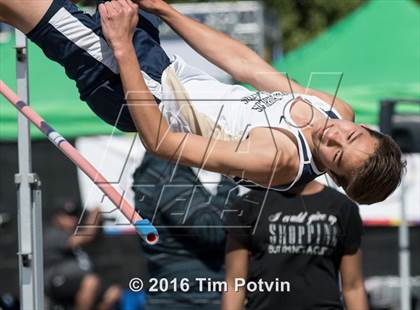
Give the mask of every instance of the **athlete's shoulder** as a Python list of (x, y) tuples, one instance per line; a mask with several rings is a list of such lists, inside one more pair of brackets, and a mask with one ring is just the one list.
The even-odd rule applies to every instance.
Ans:
[(341, 100), (340, 100), (336, 108), (341, 115), (343, 119), (354, 122), (355, 120), (355, 114), (353, 109), (351, 105)]
[(333, 96), (323, 92), (311, 89), (307, 89), (306, 94), (317, 97), (319, 99), (335, 109), (341, 115), (342, 119), (344, 119), (350, 121), (354, 121), (355, 117), (355, 115), (352, 106), (343, 100), (335, 96)]

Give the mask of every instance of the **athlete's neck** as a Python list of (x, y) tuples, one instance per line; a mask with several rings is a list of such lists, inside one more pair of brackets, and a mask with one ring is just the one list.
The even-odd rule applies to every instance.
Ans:
[(315, 108), (308, 102), (298, 97), (292, 104), (290, 112), (294, 122), (300, 129), (304, 135), (312, 154), (313, 159), (315, 164), (319, 170), (324, 171), (325, 169), (321, 162), (319, 158), (318, 151), (318, 146), (313, 143), (312, 134), (314, 129), (313, 124), (321, 122), (327, 123), (327, 119), (324, 114), (323, 114)]
[(318, 145), (315, 145), (315, 144), (312, 137), (313, 127), (309, 126), (306, 129), (302, 130), (311, 152), (313, 160), (317, 168), (322, 171), (325, 171), (325, 167), (321, 162), (319, 158), (318, 151)]

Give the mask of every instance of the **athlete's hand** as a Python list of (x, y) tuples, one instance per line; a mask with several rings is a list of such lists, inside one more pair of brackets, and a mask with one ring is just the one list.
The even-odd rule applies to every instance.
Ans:
[(111, 0), (113, 1), (106, 2), (99, 5), (99, 10), (101, 18), (101, 22), (104, 35), (114, 52), (124, 49), (132, 45), (134, 31), (138, 22), (138, 5), (129, 0)]
[(152, 13), (156, 15), (161, 15), (165, 10), (166, 9), (170, 8), (170, 4), (169, 6), (164, 0), (134, 0), (132, 1), (136, 3), (139, 5), (140, 9), (142, 9), (150, 13)]

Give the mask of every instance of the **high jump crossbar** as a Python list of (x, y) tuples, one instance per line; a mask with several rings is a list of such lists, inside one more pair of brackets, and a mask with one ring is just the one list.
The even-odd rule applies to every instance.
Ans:
[(135, 228), (137, 232), (147, 244), (152, 245), (157, 243), (159, 238), (157, 229), (151, 223), (148, 219), (143, 219), (135, 210), (131, 205), (107, 180), (88, 160), (63, 137), (56, 131), (40, 116), (27, 104), (23, 101), (0, 79), (0, 93), (23, 115), (39, 129), (61, 152), (88, 176), (122, 213), (125, 217)]

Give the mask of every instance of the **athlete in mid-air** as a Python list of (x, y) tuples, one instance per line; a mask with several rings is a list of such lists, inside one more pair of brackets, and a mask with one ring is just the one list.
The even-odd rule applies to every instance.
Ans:
[[(92, 16), (85, 14), (67, 0), (16, 1), (0, 0), (0, 20), (18, 28), (40, 47), (49, 58), (63, 65), (68, 76), (76, 81), (82, 100), (86, 101), (94, 112), (104, 120), (124, 131), (137, 131), (147, 150), (162, 158), (228, 175), (248, 186), (259, 186), (282, 191), (304, 184), (327, 172), (356, 202), (368, 204), (384, 200), (393, 192), (400, 182), (404, 166), (398, 145), (390, 138), (364, 126), (354, 124), (354, 115), (350, 106), (341, 100), (325, 93), (303, 87), (278, 72), (247, 47), (234, 39), (184, 16), (162, 0), (138, 0), (136, 4), (128, 0), (115, 0), (99, 5), (99, 11)], [(159, 16), (204, 57), (233, 76), (237, 80), (253, 85), (259, 91), (251, 91), (241, 86), (221, 83), (205, 73), (189, 65), (179, 56), (169, 58), (160, 46), (155, 17), (138, 13), (138, 5), (145, 10)]]

